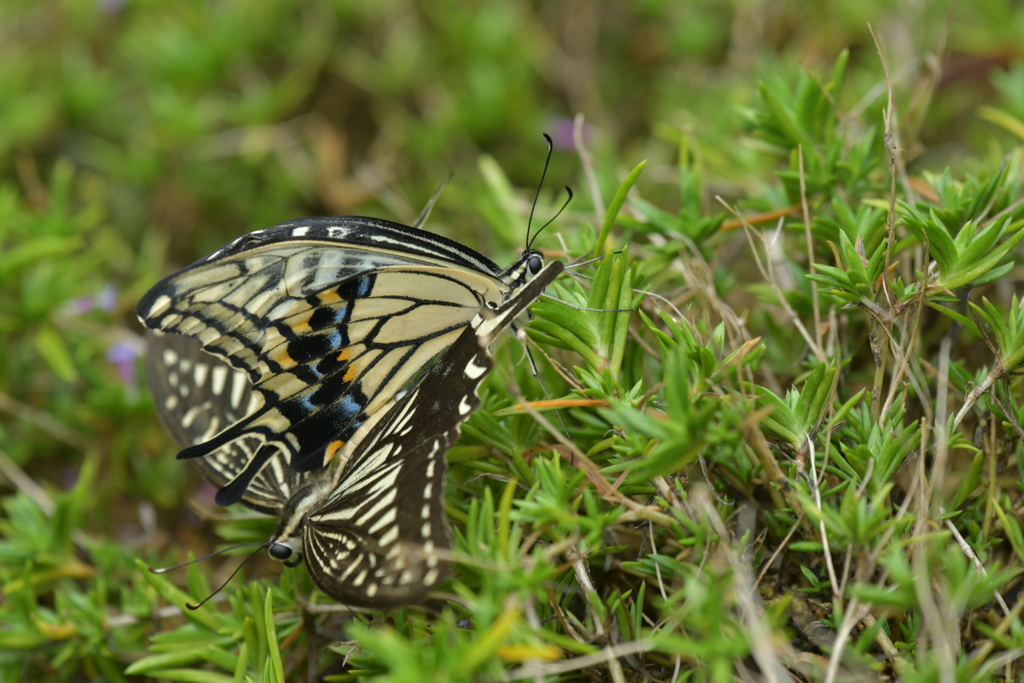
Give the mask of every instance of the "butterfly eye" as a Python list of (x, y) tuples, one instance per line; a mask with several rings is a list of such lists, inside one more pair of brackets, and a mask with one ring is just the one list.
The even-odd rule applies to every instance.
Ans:
[(293, 549), (287, 545), (279, 543), (275, 543), (268, 549), (268, 553), (273, 559), (285, 562), (291, 558), (293, 554)]
[(532, 275), (536, 275), (541, 270), (543, 266), (543, 262), (540, 256), (534, 255), (529, 258), (527, 265), (529, 270)]

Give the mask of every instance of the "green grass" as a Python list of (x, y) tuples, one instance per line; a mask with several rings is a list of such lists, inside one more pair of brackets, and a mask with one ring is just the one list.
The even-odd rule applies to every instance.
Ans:
[[(0, 680), (349, 680), (367, 675), (395, 681), (550, 680), (781, 680), (785, 669), (808, 680), (893, 676), (910, 681), (1020, 680), (1024, 491), (1022, 248), (1024, 233), (1024, 13), (1006, 1), (922, 8), (884, 3), (573, 3), (385, 3), (10, 2), (0, 10), (0, 409)], [(159, 577), (147, 571), (234, 542), (267, 538), (275, 524), (239, 509), (221, 510), (158, 425), (141, 375), (143, 343), (134, 304), (160, 277), (247, 231), (303, 215), (358, 213), (411, 222), (444, 176), (456, 172), (428, 225), (506, 264), (522, 246), (530, 200), (543, 158), (542, 131), (558, 143), (537, 215), (551, 217), (569, 184), (577, 196), (538, 244), (568, 259), (615, 253), (583, 270), (596, 280), (561, 279), (548, 293), (580, 307), (640, 309), (636, 315), (584, 312), (544, 299), (528, 329), (549, 395), (592, 402), (561, 410), (568, 438), (552, 412), (515, 407), (545, 397), (514, 340), (501, 343), (478, 410), (449, 454), (448, 512), (459, 560), (441, 590), (422, 603), (387, 612), (349, 613), (315, 590), (306, 572), (255, 559), (202, 611), (182, 610), (221, 583), (242, 558), (226, 556)], [(586, 114), (585, 156), (572, 145), (572, 116)], [(866, 23), (885, 43), (881, 60)]]

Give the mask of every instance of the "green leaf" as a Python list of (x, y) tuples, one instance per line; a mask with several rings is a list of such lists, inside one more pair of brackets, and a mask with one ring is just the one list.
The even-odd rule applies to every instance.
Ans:
[(985, 459), (985, 455), (983, 451), (979, 451), (974, 457), (966, 475), (958, 487), (950, 507), (953, 510), (957, 510), (968, 498), (980, 484), (981, 474)]
[(197, 610), (189, 610), (184, 605), (192, 601), (190, 597), (172, 584), (161, 575), (152, 573), (141, 560), (136, 559), (135, 564), (139, 573), (168, 603), (182, 607), (182, 615), (200, 627), (218, 633), (222, 627), (220, 620), (210, 607), (205, 606)]
[(196, 648), (196, 649), (148, 656), (134, 662), (125, 669), (125, 674), (134, 675), (142, 674), (155, 669), (178, 666), (189, 664), (202, 660), (201, 651), (206, 648)]
[(1019, 560), (1024, 561), (1024, 535), (1016, 518), (1006, 515), (1001, 506), (997, 501), (993, 501), (995, 510), (1002, 524), (1004, 532)]
[(267, 590), (264, 611), (265, 628), (267, 636), (267, 643), (271, 665), (271, 669), (274, 683), (286, 683), (283, 668), (280, 649), (276, 632), (276, 625), (274, 621), (272, 591)]
[(160, 669), (148, 671), (148, 674), (151, 678), (182, 682), (183, 683), (233, 683), (233, 678), (223, 674), (207, 671), (195, 669)]
[(605, 250), (605, 243), (622, 206), (625, 201), (629, 191), (634, 185), (647, 162), (644, 160), (637, 165), (627, 176), (616, 192), (611, 204), (607, 209), (601, 229), (593, 251), (593, 256), (598, 258)]
[(36, 348), (55, 374), (62, 380), (69, 383), (77, 380), (78, 373), (70, 351), (64, 339), (59, 335), (55, 329), (49, 326), (43, 326), (36, 335)]

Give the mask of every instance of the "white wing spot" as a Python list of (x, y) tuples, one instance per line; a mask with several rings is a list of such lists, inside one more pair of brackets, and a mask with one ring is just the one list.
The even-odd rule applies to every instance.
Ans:
[(178, 403), (178, 397), (172, 394), (167, 396), (165, 400), (165, 408), (170, 411), (173, 411), (177, 407)]
[(295, 228), (292, 232), (292, 237), (302, 237), (308, 234), (310, 228), (308, 227), (303, 227)]
[(466, 366), (464, 373), (469, 379), (475, 380), (481, 377), (487, 372), (487, 368), (476, 364), (475, 359), (477, 358), (473, 357)]
[(421, 528), (421, 533), (424, 538), (429, 538), (431, 535), (431, 526), (429, 521), (423, 524)]
[(472, 412), (472, 406), (468, 403), (467, 399), (464, 395), (459, 405), (458, 410), (460, 415), (464, 416)]
[(188, 410), (182, 418), (181, 423), (186, 430), (190, 428), (195, 419), (199, 415), (203, 408), (203, 406), (194, 406)]
[(231, 406), (236, 409), (238, 409), (241, 403), (242, 395), (248, 384), (246, 377), (240, 373), (236, 373), (233, 378), (231, 397)]
[(352, 581), (352, 585), (357, 587), (361, 586), (365, 579), (368, 573), (368, 569), (363, 569), (363, 571), (358, 574)]
[(212, 378), (211, 389), (214, 395), (218, 396), (222, 395), (229, 372), (229, 367), (222, 365), (216, 365), (212, 371)]
[(174, 350), (170, 349), (164, 349), (162, 355), (163, 361), (166, 366), (171, 366), (175, 365), (178, 361), (178, 354)]
[(205, 363), (197, 362), (193, 369), (194, 384), (198, 387), (202, 387), (207, 377), (210, 367)]

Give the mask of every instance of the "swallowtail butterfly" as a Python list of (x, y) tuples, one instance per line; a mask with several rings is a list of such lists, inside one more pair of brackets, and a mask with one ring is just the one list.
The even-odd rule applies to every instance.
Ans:
[[(488, 349), (490, 342), (537, 298), (564, 267), (557, 260), (540, 269), (531, 280), (503, 303), (482, 306), (461, 330), (445, 354), (362, 435), (345, 465), (306, 473), (295, 472), (276, 459), (258, 473), (242, 502), (280, 516), (277, 530), (267, 544), (270, 556), (292, 566), (305, 559), (314, 582), (326, 593), (346, 604), (382, 607), (414, 601), (438, 583), (447, 566), (443, 556), (451, 545), (443, 508), (446, 451), (458, 438), (461, 425), (480, 404), (475, 392), (493, 365)], [(216, 410), (209, 387), (198, 394), (187, 392), (194, 408), (161, 412), (165, 423), (185, 442), (203, 425), (213, 429), (207, 410)], [(217, 451), (219, 465), (200, 465), (215, 484), (228, 477), (249, 458), (247, 437)], [(181, 397), (181, 382), (195, 380), (196, 366), (193, 361), (182, 367), (182, 355), (168, 354), (166, 345), (154, 362), (165, 364), (150, 374), (158, 376), (181, 375), (156, 387), (156, 392), (174, 386)], [(244, 407), (244, 385), (238, 384), (236, 410)], [(226, 368), (220, 360), (207, 357), (210, 362)], [(226, 395), (227, 377), (218, 396)], [(205, 407), (182, 419), (198, 406)], [(237, 381), (247, 381), (240, 373)]]
[[(232, 374), (231, 414), (208, 421), (199, 443), (190, 437), (178, 457), (213, 459), (199, 468), (221, 487), (216, 502), (226, 506), (242, 500), (249, 486), (282, 485), (288, 479), (277, 470), (289, 466), (298, 473), (309, 472), (351, 452), (354, 435), (461, 335), (482, 306), (494, 307), (514, 298), (543, 268), (542, 256), (529, 245), (512, 266), (503, 270), (482, 255), (454, 241), (421, 230), (378, 219), (352, 216), (300, 218), (246, 235), (160, 281), (141, 300), (136, 311), (145, 326), (155, 331), (198, 338), (203, 348), (245, 374), (251, 385), (251, 396)], [(162, 412), (186, 415), (198, 405), (184, 394), (186, 382), (163, 394)], [(219, 378), (205, 375), (194, 364), (165, 379), (173, 384), (193, 378), (199, 385)], [(274, 471), (257, 485), (260, 472), (268, 466)]]

